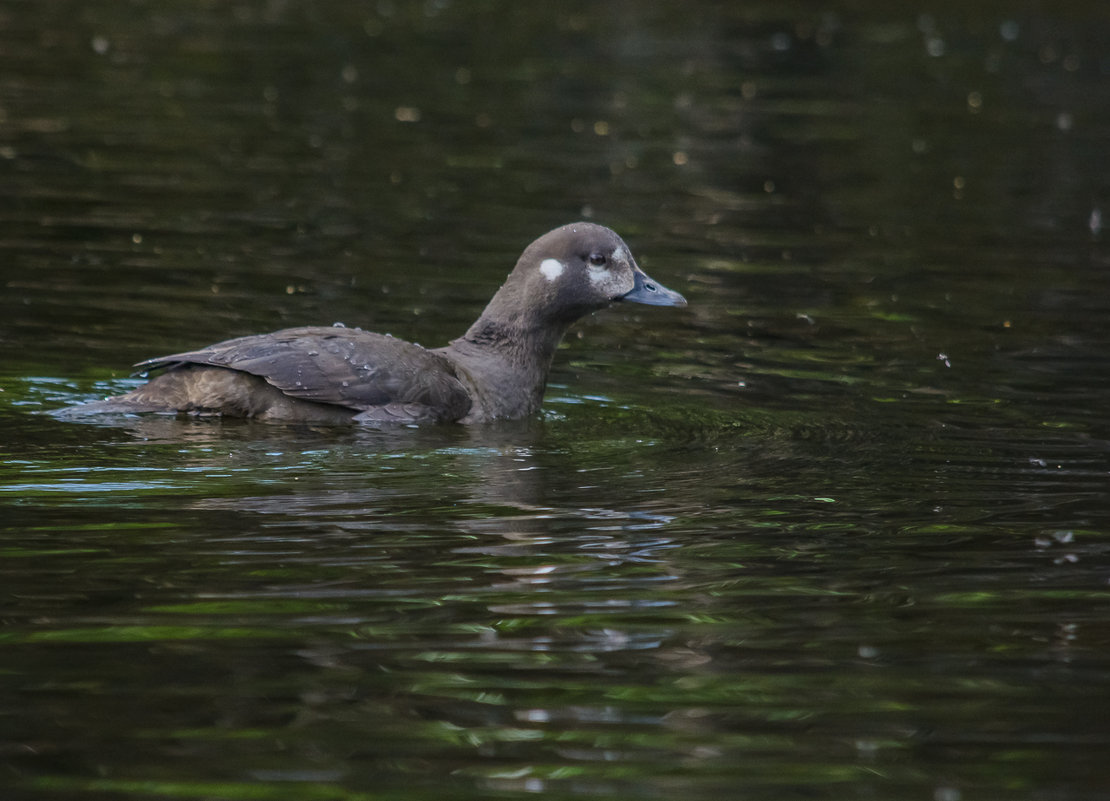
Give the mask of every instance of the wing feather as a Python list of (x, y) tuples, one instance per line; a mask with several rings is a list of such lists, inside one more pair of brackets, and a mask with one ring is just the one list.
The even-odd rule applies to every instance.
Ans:
[(471, 402), (452, 365), (441, 356), (412, 343), (355, 328), (331, 327), (303, 327), (227, 340), (202, 349), (153, 358), (134, 365), (141, 372), (190, 364), (222, 367), (259, 376), (290, 397), (351, 408), (364, 413), (387, 405), (394, 410), (412, 404), (429, 408), (432, 417), (443, 420), (458, 419), (467, 413)]

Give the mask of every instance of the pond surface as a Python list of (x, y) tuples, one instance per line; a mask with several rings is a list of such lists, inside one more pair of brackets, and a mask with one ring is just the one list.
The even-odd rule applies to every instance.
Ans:
[[(5, 799), (512, 799), (521, 798), (1078, 800), (1106, 798), (1110, 780), (1110, 266), (1104, 221), (1110, 220), (1110, 22), (1102, 3), (1070, 3), (1066, 12), (1031, 3), (846, 4), (833, 14), (803, 3), (565, 4), (461, 3), (101, 2), (0, 0), (0, 795)], [(380, 431), (161, 418), (74, 424), (46, 412), (136, 386), (130, 363), (248, 333), (340, 321), (438, 346), (466, 330), (529, 240), (580, 217), (618, 229), (649, 274), (688, 296), (688, 309), (615, 308), (578, 323), (558, 355), (542, 414), (515, 424)]]

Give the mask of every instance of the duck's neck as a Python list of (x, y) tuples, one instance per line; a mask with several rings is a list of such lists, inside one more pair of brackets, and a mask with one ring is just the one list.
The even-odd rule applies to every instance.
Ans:
[(540, 408), (551, 363), (567, 325), (531, 320), (525, 314), (508, 321), (483, 314), (464, 335), (438, 351), (455, 365), (459, 378), (467, 388), (474, 402), (466, 422), (480, 422), (502, 418), (522, 417), (533, 413)]

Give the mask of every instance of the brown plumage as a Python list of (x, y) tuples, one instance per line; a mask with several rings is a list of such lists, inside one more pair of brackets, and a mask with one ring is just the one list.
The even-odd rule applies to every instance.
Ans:
[(237, 338), (196, 350), (146, 360), (135, 366), (144, 371), (165, 370), (144, 385), (125, 394), (68, 410), (70, 414), (180, 412), (305, 422), (414, 423), (455, 421), (469, 423), (524, 417), (539, 409), (555, 349), (570, 324), (584, 315), (619, 301), (675, 306), (686, 305), (681, 295), (657, 284), (639, 269), (621, 238), (608, 228), (589, 223), (576, 223), (553, 230), (528, 246), (506, 280), (466, 335), (435, 351), (389, 336), (343, 327), (303, 327)]

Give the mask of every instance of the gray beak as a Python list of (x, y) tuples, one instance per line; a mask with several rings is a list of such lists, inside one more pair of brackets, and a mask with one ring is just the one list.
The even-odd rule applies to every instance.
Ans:
[(652, 279), (637, 268), (634, 272), (634, 286), (631, 291), (621, 296), (617, 300), (633, 302), (649, 305), (664, 306), (684, 306), (688, 303), (681, 294), (665, 287)]

